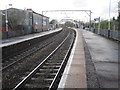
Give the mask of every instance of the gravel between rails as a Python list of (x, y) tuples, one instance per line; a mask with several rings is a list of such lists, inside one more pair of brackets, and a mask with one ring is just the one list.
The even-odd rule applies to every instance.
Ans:
[[(67, 63), (67, 59), (65, 59), (64, 60), (65, 56), (66, 58), (69, 58), (68, 57), (69, 56), (66, 57), (66, 54), (67, 53), (67, 55), (70, 55), (67, 52), (68, 52), (68, 48), (70, 50), (71, 47), (70, 47), (73, 43), (74, 38), (75, 34), (72, 32), (70, 32), (70, 33), (65, 41), (60, 47), (61, 48), (58, 48), (56, 52), (47, 59), (44, 62), (37, 70), (39, 70), (36, 73), (32, 74), (31, 78), (27, 79), (27, 82), (22, 84), (22, 86), (25, 85), (25, 87), (20, 87), (23, 88), (39, 88), (41, 89), (46, 88), (47, 90), (48, 86), (49, 88), (53, 88), (54, 86), (54, 89), (57, 88), (58, 83), (60, 79), (60, 77), (62, 73), (62, 71), (63, 71), (66, 64), (65, 63)], [(52, 83), (53, 81), (54, 83), (54, 84)], [(59, 74), (56, 73), (58, 73), (59, 71)], [(62, 68), (61, 66), (62, 64)], [(56, 80), (55, 78), (56, 76)], [(64, 62), (64, 65), (63, 63)], [(60, 71), (59, 70), (60, 68)], [(46, 87), (47, 85), (47, 88)]]
[(53, 42), (47, 46), (48, 47), (43, 48), (30, 56), (29, 55), (26, 59), (25, 57), (23, 61), (22, 59), (19, 63), (17, 63), (9, 68), (3, 71), (2, 74), (3, 78), (2, 76), (2, 85), (3, 89), (6, 88), (13, 88), (18, 82), (19, 84), (19, 80), (20, 82), (22, 78), (20, 77), (23, 77), (24, 78), (28, 73), (29, 72), (35, 68), (38, 64), (39, 63), (53, 50), (54, 50), (54, 48), (58, 46), (61, 41), (66, 37), (68, 32), (70, 31), (67, 30), (63, 30), (63, 31), (54, 37), (54, 42)]
[[(22, 50), (18, 52), (16, 52), (16, 54), (11, 53), (10, 56), (6, 56), (2, 57), (2, 67), (3, 69), (7, 67), (11, 64), (17, 61), (18, 59), (18, 61), (27, 56), (32, 55), (30, 53), (34, 52), (48, 44), (52, 42), (53, 40), (54, 42), (54, 38), (58, 33), (62, 32), (61, 31), (54, 33), (51, 35), (52, 34), (43, 36), (41, 38), (40, 37), (38, 42), (37, 43), (35, 38), (35, 42), (31, 44), (34, 44), (30, 46), (29, 46), (26, 48), (25, 48)], [(4, 58), (5, 57), (7, 58)]]

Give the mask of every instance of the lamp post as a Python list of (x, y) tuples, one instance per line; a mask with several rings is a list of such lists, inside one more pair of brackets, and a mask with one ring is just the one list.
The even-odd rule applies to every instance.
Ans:
[(5, 13), (6, 21), (5, 19), (6, 27), (6, 35), (8, 39), (8, 22), (7, 11), (7, 6), (6, 4), (6, 10), (5, 11), (6, 15)]
[(89, 26), (88, 19), (85, 15), (86, 21), (86, 25), (85, 26), (87, 30), (89, 30)]
[(99, 20), (98, 31), (98, 36), (100, 33), (100, 18), (99, 16)]
[(108, 38), (110, 38), (110, 16), (111, 4), (111, 0), (109, 2), (109, 14), (108, 27)]
[(110, 14), (111, 4), (111, 0), (109, 2), (109, 21), (108, 26), (108, 30), (110, 30)]
[(91, 30), (91, 12), (92, 14), (91, 10), (89, 16), (90, 18), (89, 23), (90, 21), (89, 30), (90, 32)]
[[(7, 10), (7, 6), (6, 4), (6, 10), (5, 11), (6, 15), (5, 13), (6, 21), (5, 19), (6, 27), (6, 35), (8, 39), (8, 14)], [(8, 6), (12, 6), (12, 4), (8, 4)]]

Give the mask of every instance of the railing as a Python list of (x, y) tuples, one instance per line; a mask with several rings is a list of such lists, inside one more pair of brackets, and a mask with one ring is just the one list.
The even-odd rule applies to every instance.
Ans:
[(98, 33), (98, 29), (93, 29), (92, 27), (91, 32), (101, 35), (105, 37), (119, 41), (120, 41), (120, 31), (118, 30), (106, 30), (100, 29)]

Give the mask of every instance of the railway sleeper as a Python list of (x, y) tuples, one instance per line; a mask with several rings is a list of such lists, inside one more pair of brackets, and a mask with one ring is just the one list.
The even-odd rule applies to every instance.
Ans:
[(61, 67), (57, 65), (58, 66), (46, 66), (48, 65), (44, 66), (41, 68), (46, 69), (59, 69)]
[[(60, 60), (55, 59), (57, 60), (50, 60), (45, 63), (62, 63), (63, 59), (58, 59)], [(53, 65), (52, 64), (52, 66), (53, 66)]]
[(61, 65), (61, 63), (57, 62), (59, 63), (54, 63), (50, 62), (52, 63), (45, 63), (48, 65)]
[[(38, 85), (39, 85), (41, 89), (41, 85), (43, 88), (47, 86), (50, 86), (54, 78), (49, 78), (51, 77), (45, 78), (44, 76), (44, 78), (39, 76), (39, 77), (36, 78), (34, 77), (29, 80), (29, 82), (27, 82), (24, 86), (25, 89), (26, 87), (29, 88), (33, 87), (34, 89), (34, 87), (39, 88)], [(43, 86), (44, 84), (44, 87)]]
[[(39, 86), (43, 85), (45, 86), (45, 87), (49, 85), (50, 86), (52, 82), (54, 79), (54, 78), (47, 77), (49, 78), (47, 78), (43, 77), (45, 78), (38, 76), (40, 77), (34, 78), (36, 77), (31, 78), (28, 83), (25, 84), (25, 88), (27, 84), (28, 87), (28, 85), (30, 86), (34, 85), (35, 86), (41, 85)], [(38, 87), (37, 86), (37, 88), (38, 88)]]
[(41, 88), (43, 90), (44, 89), (48, 89), (50, 85), (49, 84), (47, 85), (33, 84), (32, 85), (30, 84), (26, 84), (24, 88)]
[[(36, 75), (45, 75), (47, 73), (36, 73)], [(56, 73), (50, 73), (50, 75), (56, 75)]]
[(41, 68), (39, 71), (42, 72), (51, 72), (52, 71), (57, 72), (59, 70), (57, 69), (50, 69), (52, 68), (48, 69)]
[(46, 75), (42, 75), (38, 74), (40, 75), (36, 74), (35, 73), (34, 78), (39, 78), (40, 76), (41, 80), (43, 78), (54, 78), (55, 76), (56, 75), (51, 73), (51, 75), (49, 72), (47, 73), (44, 74)]
[(43, 79), (42, 77), (42, 80), (39, 76), (39, 78), (31, 78), (30, 82), (28, 83), (31, 84), (37, 83), (42, 84), (51, 84), (53, 80), (53, 78), (49, 78)]

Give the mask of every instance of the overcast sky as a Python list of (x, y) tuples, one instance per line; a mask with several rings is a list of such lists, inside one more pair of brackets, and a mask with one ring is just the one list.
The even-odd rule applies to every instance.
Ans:
[[(108, 19), (109, 17), (109, 4), (110, 0), (0, 0), (0, 10), (3, 9), (5, 9), (5, 5), (9, 4), (7, 3), (12, 3), (13, 5), (12, 7), (21, 9), (28, 8), (32, 8), (35, 12), (40, 13), (42, 12), (40, 11), (47, 10), (91, 10), (93, 12), (92, 15), (92, 19), (96, 18), (100, 16), (102, 20), (103, 19)], [(111, 0), (111, 8), (110, 13), (111, 19), (113, 16), (117, 17), (118, 13), (117, 14), (118, 6), (118, 1), (120, 1), (120, 0)], [(84, 20), (86, 17), (86, 21), (88, 19), (87, 14), (85, 16), (85, 12), (83, 15), (82, 13), (78, 14), (70, 13), (70, 14), (72, 18), (72, 15), (76, 17), (76, 18), (80, 18), (78, 16), (84, 17)], [(53, 16), (57, 17), (55, 16), (63, 16), (59, 14), (55, 14), (54, 12), (54, 15), (52, 14)], [(65, 17), (64, 15), (63, 17)], [(67, 15), (66, 16), (67, 18)]]

